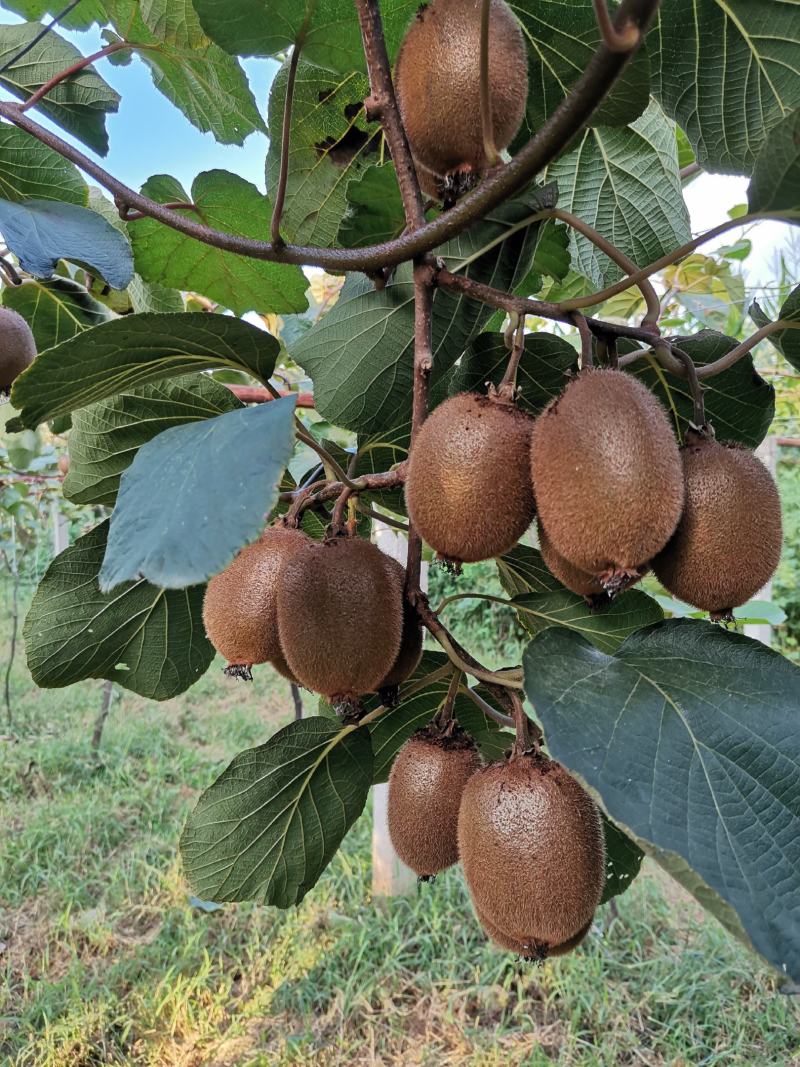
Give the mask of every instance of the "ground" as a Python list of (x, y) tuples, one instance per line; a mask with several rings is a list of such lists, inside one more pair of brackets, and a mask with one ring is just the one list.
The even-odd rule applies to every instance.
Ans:
[[(47, 693), (34, 689), (20, 657), (13, 673), (14, 728), (2, 727), (0, 870), (0, 1063), (16, 1067), (282, 1067), (295, 1064), (460, 1067), (535, 1067), (552, 1063), (598, 1067), (619, 1064), (762, 1067), (800, 1063), (796, 1001), (778, 993), (771, 972), (651, 866), (617, 906), (603, 908), (582, 950), (537, 969), (488, 944), (475, 921), (458, 869), (380, 909), (370, 898), (369, 813), (360, 820), (324, 877), (298, 909), (287, 912), (241, 905), (207, 912), (190, 898), (176, 850), (182, 821), (196, 796), (240, 749), (261, 743), (293, 714), (287, 683), (263, 668), (252, 686), (226, 681), (218, 663), (188, 695), (160, 706), (125, 693), (113, 706), (98, 759), (90, 754), (90, 737), (102, 694), (99, 681)], [(0, 588), (0, 669), (8, 654), (8, 595)]]

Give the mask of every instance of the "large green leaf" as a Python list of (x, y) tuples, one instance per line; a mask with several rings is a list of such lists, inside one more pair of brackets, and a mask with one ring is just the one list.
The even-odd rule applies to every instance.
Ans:
[(792, 211), (800, 220), (800, 109), (797, 109), (772, 129), (757, 159), (748, 191), (749, 208), (751, 212), (766, 211)]
[(513, 597), (526, 595), (532, 593), (547, 593), (563, 590), (561, 583), (555, 578), (546, 566), (539, 551), (529, 546), (520, 544), (495, 561), (501, 583), (508, 594)]
[(87, 186), (76, 168), (51, 149), (43, 145), (30, 135), (10, 125), (1, 125), (0, 130), (0, 199), (15, 202), (31, 199), (46, 200), (59, 200), (85, 206), (87, 202)]
[(240, 753), (201, 798), (189, 818), (181, 838), (181, 853), (188, 882), (201, 898), (218, 902), (250, 900), (285, 908), (298, 904), (319, 878), (347, 832), (363, 810), (371, 781), (372, 759), (369, 730), (314, 716), (288, 725), (262, 746)]
[(180, 694), (196, 682), (214, 659), (214, 650), (205, 635), (202, 620), (203, 586), (169, 593), (140, 581), (115, 590), (113, 594), (101, 594), (97, 579), (105, 551), (108, 528), (107, 521), (79, 539), (53, 560), (38, 588), (24, 626), (24, 637), (29, 669), (36, 684), (43, 688), (60, 688), (88, 678), (106, 678), (149, 699), (166, 700)]
[(78, 205), (54, 200), (31, 200), (14, 203), (0, 199), (0, 231), (7, 246), (17, 257), (23, 269), (39, 278), (51, 278), (61, 258), (89, 268), (115, 289), (125, 289), (133, 276), (133, 258), (127, 238), (98, 213)]
[(606, 875), (601, 904), (606, 903), (614, 897), (623, 893), (628, 889), (639, 872), (644, 855), (642, 849), (617, 826), (604, 816), (603, 821), (606, 850)]
[[(47, 117), (102, 156), (108, 152), (108, 137), (105, 124), (106, 114), (118, 111), (120, 97), (90, 66), (57, 85), (38, 106)], [(52, 31), (9, 68), (0, 73), (0, 84), (20, 99), (26, 99), (52, 77), (83, 58), (79, 50)], [(42, 29), (36, 22), (0, 26), (0, 70), (29, 44)]]
[(203, 582), (222, 571), (244, 545), (257, 539), (277, 496), (279, 483), (294, 446), (294, 397), (284, 397), (271, 403), (238, 409), (213, 418), (169, 428), (141, 447), (129, 468), (122, 475), (116, 506), (112, 516), (107, 551), (99, 579), (104, 591), (141, 577), (165, 588), (182, 588)]
[[(305, 295), (308, 283), (300, 268), (251, 259), (205, 245), (154, 220), (144, 218), (128, 225), (133, 247), (136, 269), (146, 281), (177, 289), (201, 293), (239, 315), (252, 310), (268, 313), (302, 312), (308, 305)], [(244, 237), (263, 238), (269, 231), (272, 206), (253, 184), (227, 171), (215, 170), (202, 173), (195, 179), (190, 196), (175, 179), (165, 175), (152, 177), (143, 188), (142, 193), (162, 203), (181, 202), (194, 204), (194, 209), (180, 213), (214, 228)]]
[(264, 132), (264, 124), (244, 73), (237, 61), (223, 51), (203, 33), (191, 0), (146, 0), (142, 4), (131, 0), (103, 0), (120, 38), (138, 46), (136, 52), (150, 69), (155, 87), (180, 109), (193, 125), (203, 132), (211, 132), (219, 143), (241, 145), (252, 132)]
[[(88, 28), (94, 23), (104, 24), (108, 19), (101, 0), (82, 0), (79, 4), (60, 19), (59, 24), (66, 28), (84, 30)], [(61, 14), (66, 6), (61, 0), (3, 0), (2, 7), (19, 14), (30, 21), (41, 21), (45, 15)]]
[(604, 654), (574, 633), (552, 628), (534, 640), (524, 655), (526, 690), (544, 727), (549, 751), (598, 793), (608, 814), (667, 866), (705, 906), (711, 906), (729, 926), (732, 907), (753, 946), (794, 982), (800, 980), (800, 734), (797, 723), (800, 700), (800, 671), (780, 655), (757, 642), (706, 623), (674, 619), (631, 636), (614, 656)]
[(147, 383), (179, 376), (192, 371), (226, 368), (244, 371), (265, 382), (272, 375), (280, 345), (271, 335), (236, 318), (203, 313), (147, 314), (127, 316), (99, 326), (40, 355), (29, 369), (17, 379), (14, 388), (14, 404), (20, 411), (19, 428), (34, 428), (42, 422)]
[[(627, 128), (601, 127), (587, 131), (573, 150), (550, 166), (547, 171), (548, 180), (557, 180), (559, 188), (559, 206), (576, 214), (640, 266), (644, 266), (691, 239), (688, 213), (682, 194), (678, 168), (675, 130), (656, 103), (651, 103), (643, 115)], [(573, 233), (573, 266), (599, 288), (619, 279), (624, 273), (582, 235)]]
[(670, 0), (660, 6), (660, 18), (648, 38), (652, 58), (654, 90), (664, 109), (685, 131), (702, 168), (715, 172), (750, 174), (770, 129), (800, 104), (800, 22), (796, 0)]
[(395, 169), (391, 163), (373, 165), (364, 170), (359, 179), (348, 182), (346, 192), (348, 206), (344, 217), (341, 221), (337, 235), (337, 242), (347, 247), (360, 247), (392, 240), (404, 231), (406, 222)]
[[(350, 275), (334, 308), (313, 328), (289, 348), (292, 356), (314, 380), (317, 410), (335, 424), (363, 434), (378, 434), (388, 426), (397, 427), (410, 418), (413, 380), (413, 284), (410, 265), (402, 265), (386, 288), (377, 292), (365, 278)], [(492, 311), (474, 301), (440, 291), (435, 295), (433, 313), (434, 384), (442, 379), (489, 318)], [(542, 208), (552, 205), (553, 188), (533, 189), (525, 197), (510, 202), (492, 212), (487, 219), (444, 246), (439, 253), (451, 269), (458, 269), (464, 261)], [(536, 223), (481, 255), (465, 269), (470, 277), (510, 290), (528, 274), (539, 228)]]
[(139, 448), (169, 428), (208, 419), (242, 407), (231, 391), (205, 374), (193, 374), (177, 379), (154, 383), (125, 392), (74, 412), (69, 439), (70, 468), (62, 487), (65, 497), (75, 503), (113, 506), (116, 500), (121, 475), (131, 464)]
[[(284, 52), (296, 42), (304, 26), (303, 55), (309, 62), (332, 70), (346, 72), (365, 69), (365, 62), (356, 5), (336, 0), (270, 0), (254, 5), (251, 0), (193, 0), (205, 31), (227, 51), (240, 56), (271, 56)], [(382, 0), (381, 14), (388, 50), (393, 55), (409, 22), (419, 7), (419, 0)]]
[(35, 337), (37, 350), (41, 352), (111, 319), (113, 315), (106, 306), (93, 298), (84, 287), (68, 278), (55, 277), (48, 281), (25, 280), (22, 285), (3, 289), (3, 304), (14, 309), (25, 318)]

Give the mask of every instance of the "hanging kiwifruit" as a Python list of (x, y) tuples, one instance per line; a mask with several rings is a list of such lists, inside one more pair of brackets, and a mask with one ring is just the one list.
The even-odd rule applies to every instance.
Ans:
[(775, 482), (762, 462), (749, 450), (739, 445), (717, 442), (712, 437), (689, 430), (681, 452), (686, 486), (686, 501), (683, 516), (673, 538), (652, 564), (656, 576), (672, 595), (710, 613), (713, 619), (732, 619), (732, 610), (754, 597), (768, 582), (779, 564), (782, 548), (781, 503)]
[(227, 674), (249, 679), (252, 665), (270, 662), (284, 677), (295, 680), (285, 660), (279, 641), (277, 614), (277, 592), (280, 572), (286, 560), (309, 540), (301, 531), (275, 526), (267, 529), (258, 541), (244, 548), (228, 567), (209, 582), (204, 599), (203, 618), (208, 637), (216, 649), (228, 661)]
[(33, 361), (37, 354), (36, 346), (33, 334), (24, 318), (12, 309), (0, 306), (0, 394), (8, 394), (15, 380)]
[(526, 954), (543, 957), (557, 952), (560, 946), (579, 943), (602, 897), (605, 875), (605, 850), (603, 828), (597, 807), (579, 783), (559, 764), (535, 752), (514, 752), (507, 760), (495, 763), (473, 775), (464, 789), (458, 823), (459, 851), (469, 890), (478, 915), (515, 945), (525, 946)]
[(543, 955), (548, 958), (564, 955), (576, 948), (585, 938), (592, 926), (592, 919), (573, 937), (557, 946), (548, 946), (544, 953), (535, 945), (529, 944), (525, 945), (504, 933), (476, 909), (476, 913), (480, 924), (485, 933), (499, 946), (528, 959), (540, 959)]
[(467, 733), (452, 723), (443, 730), (433, 724), (413, 735), (400, 751), (394, 762), (389, 781), (388, 806), (388, 822), (391, 841), (399, 857), (422, 878), (430, 878), (456, 863), (458, 859), (458, 815), (463, 790), (469, 778), (482, 764), (474, 742)]
[[(420, 8), (406, 34), (398, 56), (395, 71), (395, 83), (402, 116), (413, 156), (430, 171), (443, 176), (463, 175), (466, 188), (496, 162), (487, 158), (481, 121), (480, 56), (482, 0), (435, 0)], [(528, 91), (527, 49), (520, 24), (505, 0), (492, 0), (489, 30), (489, 91), (495, 149), (506, 149), (518, 131), (524, 117)]]
[(537, 525), (540, 551), (544, 563), (553, 576), (572, 592), (593, 602), (596, 597), (608, 602), (608, 598), (598, 578), (581, 570), (557, 553), (551, 542), (541, 521)]
[[(418, 615), (403, 594), (403, 622), (400, 647), (397, 657), (391, 669), (378, 688), (381, 695), (385, 697), (384, 703), (392, 703), (396, 695), (396, 690), (414, 671), (420, 662), (423, 646), (423, 629)], [(405, 592), (406, 570), (398, 561), (387, 555), (387, 566), (395, 572), (397, 580)]]
[(583, 371), (537, 419), (532, 436), (531, 465), (538, 512), (554, 551), (574, 566), (595, 578), (612, 594), (641, 576), (646, 565), (666, 544), (678, 525), (683, 507), (684, 489), (679, 449), (665, 411), (654, 395), (633, 376), (610, 368)]
[(422, 426), (411, 449), (405, 490), (409, 516), (420, 536), (443, 558), (454, 563), (479, 561), (503, 554), (516, 544), (529, 527), (534, 515), (534, 499), (530, 481), (529, 458), (533, 420), (509, 401), (464, 392), (449, 399), (435, 409)]
[(282, 570), (277, 600), (280, 642), (288, 665), (301, 684), (329, 698), (333, 704), (353, 702), (358, 696), (376, 690), (398, 659), (403, 625), (403, 588), (397, 569), (392, 568), (389, 558), (372, 543), (358, 538), (336, 537), (320, 542), (308, 542), (289, 558)]

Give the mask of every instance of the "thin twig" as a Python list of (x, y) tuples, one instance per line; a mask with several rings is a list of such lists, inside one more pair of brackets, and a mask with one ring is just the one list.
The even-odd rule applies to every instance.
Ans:
[(513, 728), (515, 724), (512, 716), (499, 712), (486, 701), (473, 689), (464, 684), (459, 692), (469, 697), (483, 713), (503, 727), (509, 728)]
[(697, 162), (695, 161), (682, 168), (679, 173), (679, 176), (682, 183), (686, 182), (692, 177), (702, 172), (702, 166)]
[(289, 163), (289, 155), (291, 140), (291, 125), (295, 84), (298, 66), (309, 20), (308, 14), (292, 50), (287, 82), (282, 128), (279, 179), (276, 190), (271, 221), (271, 237), (274, 247), (279, 248), (285, 245), (280, 230), (288, 183)]
[(488, 167), (492, 168), (503, 162), (495, 143), (491, 96), (490, 77), (490, 40), (491, 24), (490, 20), (492, 0), (483, 0), (482, 7), (480, 49), (480, 108), (482, 132), (484, 151)]
[(656, 354), (661, 349), (668, 347), (672, 355), (679, 360), (683, 365), (686, 377), (689, 383), (694, 406), (693, 419), (694, 425), (700, 430), (704, 430), (707, 424), (704, 395), (705, 390), (699, 381), (697, 368), (688, 353), (672, 344), (666, 347), (663, 343), (656, 343), (655, 348)]
[(6, 277), (9, 284), (14, 286), (18, 286), (22, 284), (23, 280), (14, 267), (15, 266), (0, 256), (0, 272)]
[(72, 0), (64, 9), (54, 16), (50, 23), (43, 28), (31, 41), (0, 68), (0, 75), (14, 66), (26, 55), (41, 41), (56, 28), (58, 24), (74, 10), (82, 0)]
[(525, 350), (525, 318), (516, 314), (517, 322), (513, 334), (513, 339), (511, 353), (504, 375), (497, 388), (497, 395), (502, 398), (506, 398), (513, 401), (516, 393), (517, 377), (521, 360)]
[(594, 5), (597, 21), (605, 44), (612, 51), (622, 53), (630, 52), (640, 44), (642, 35), (640, 28), (631, 22), (621, 22), (619, 26), (615, 26), (612, 20), (605, 0), (594, 0)]
[(57, 73), (46, 82), (22, 103), (18, 106), (20, 113), (34, 107), (56, 87), (63, 82), (86, 68), (95, 62), (120, 50), (135, 47), (127, 42), (117, 41), (110, 44), (98, 51), (87, 57), (83, 57), (70, 66)]
[[(414, 270), (415, 332), (411, 441), (412, 446), (427, 415), (430, 378), (433, 366), (432, 330), (434, 285), (434, 270), (425, 264), (416, 264)], [(420, 590), (422, 555), (422, 541), (412, 522), (409, 527), (409, 539), (406, 572), (406, 595), (414, 602)]]

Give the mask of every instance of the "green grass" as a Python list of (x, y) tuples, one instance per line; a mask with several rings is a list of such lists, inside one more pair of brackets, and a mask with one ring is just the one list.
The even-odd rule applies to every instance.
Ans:
[[(179, 828), (196, 795), (239, 749), (260, 743), (293, 715), (286, 683), (263, 669), (253, 687), (228, 683), (215, 668), (185, 697), (160, 707), (126, 694), (113, 706), (98, 762), (89, 755), (90, 730), (100, 702), (100, 682), (51, 693), (34, 689), (20, 659), (12, 678), (16, 728), (0, 741), (4, 771), (0, 785), (0, 968), (0, 1063), (24, 1067), (92, 1067), (109, 1064), (161, 1067), (395, 1064), (478, 1067), (565, 1065), (786, 1065), (797, 1057), (797, 1010), (793, 1001), (778, 994), (771, 972), (696, 908), (691, 900), (650, 867), (614, 910), (604, 907), (586, 946), (572, 956), (534, 968), (487, 944), (473, 916), (459, 870), (451, 871), (413, 896), (378, 906), (370, 898), (369, 815), (361, 819), (321, 881), (298, 909), (283, 913), (247, 905), (207, 912), (192, 904), (176, 857)], [(0, 622), (0, 664), (7, 652)]]

